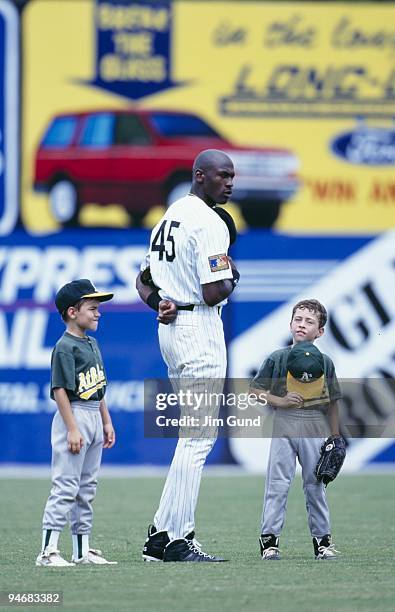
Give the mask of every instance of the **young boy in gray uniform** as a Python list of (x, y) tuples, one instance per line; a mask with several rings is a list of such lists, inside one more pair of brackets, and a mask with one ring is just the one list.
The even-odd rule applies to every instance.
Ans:
[[(92, 526), (92, 502), (96, 494), (97, 480), (103, 448), (111, 448), (115, 442), (115, 434), (109, 412), (104, 398), (107, 380), (101, 355), (96, 339), (86, 334), (87, 330), (96, 331), (100, 314), (99, 303), (112, 299), (113, 293), (99, 293), (88, 279), (79, 279), (65, 285), (56, 293), (55, 304), (66, 325), (66, 330), (54, 348), (51, 361), (51, 398), (55, 400), (58, 408), (53, 420), (51, 436), (52, 454), (52, 489), (44, 510), (43, 523), (42, 550), (36, 561), (36, 566), (72, 566), (76, 564), (116, 564), (106, 560), (100, 551), (90, 548), (89, 537)], [(58, 547), (59, 536), (68, 520), (71, 526), (73, 550), (72, 563), (67, 562), (60, 554)]]
[(313, 540), (315, 558), (325, 560), (334, 559), (337, 552), (332, 544), (329, 512), (324, 484), (317, 481), (314, 471), (320, 455), (320, 448), (326, 435), (339, 436), (338, 401), (341, 395), (333, 363), (329, 357), (321, 353), (312, 343), (323, 334), (328, 315), (324, 306), (316, 300), (304, 300), (294, 305), (290, 326), (294, 346), (275, 351), (265, 360), (251, 384), (251, 392), (259, 396), (263, 392), (268, 404), (274, 408), (273, 435), (271, 442), (264, 497), (260, 542), (260, 551), (263, 560), (276, 560), (280, 558), (279, 539), (284, 523), (289, 489), (294, 477), (297, 457), (301, 466), (309, 527)]

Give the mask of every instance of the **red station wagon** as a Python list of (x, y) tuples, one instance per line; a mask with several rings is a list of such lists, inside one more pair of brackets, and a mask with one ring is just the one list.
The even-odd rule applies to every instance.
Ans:
[(134, 224), (138, 226), (149, 209), (158, 205), (168, 205), (188, 192), (191, 182), (191, 174), (194, 157), (203, 149), (214, 148), (224, 150), (233, 160), (236, 171), (232, 200), (239, 204), (244, 218), (249, 225), (254, 227), (271, 227), (278, 216), (281, 203), (289, 199), (296, 191), (299, 184), (297, 176), (298, 159), (286, 149), (268, 148), (252, 148), (233, 145), (198, 116), (178, 111), (144, 110), (98, 110), (58, 115), (52, 119), (38, 147), (35, 163), (34, 189), (49, 193), (51, 211), (55, 219), (62, 225), (72, 225), (77, 223), (80, 207), (86, 203), (122, 205), (128, 212)]

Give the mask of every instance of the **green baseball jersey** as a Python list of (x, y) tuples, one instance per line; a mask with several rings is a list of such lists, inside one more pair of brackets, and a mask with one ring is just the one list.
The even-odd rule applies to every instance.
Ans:
[[(265, 360), (251, 383), (251, 387), (261, 389), (280, 397), (284, 397), (287, 393), (287, 358), (292, 347), (290, 346), (283, 349), (276, 350)], [(312, 408), (316, 407), (319, 408), (331, 401), (339, 400), (342, 396), (334, 365), (329, 356), (322, 354), (324, 361), (324, 371), (325, 383), (323, 387), (322, 396), (314, 400), (304, 401), (304, 407)]]
[(95, 338), (88, 336), (81, 338), (65, 332), (54, 347), (51, 359), (51, 398), (54, 399), (53, 389), (58, 388), (65, 388), (70, 401), (91, 400), (100, 400), (104, 397), (107, 381), (102, 357)]

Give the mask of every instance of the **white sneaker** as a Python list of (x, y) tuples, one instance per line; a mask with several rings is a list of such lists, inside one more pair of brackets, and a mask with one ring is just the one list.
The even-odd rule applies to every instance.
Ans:
[(313, 542), (315, 557), (316, 560), (331, 560), (335, 559), (340, 552), (336, 550), (332, 541), (330, 533), (320, 538), (316, 537), (313, 537)]
[(280, 552), (278, 548), (279, 547), (270, 547), (268, 548), (263, 550), (261, 556), (262, 556), (262, 560), (280, 560)]
[(280, 560), (280, 552), (278, 547), (279, 541), (279, 536), (275, 536), (274, 534), (270, 533), (266, 534), (264, 533), (260, 535), (259, 540), (260, 551), (262, 560)]
[(101, 550), (93, 549), (89, 549), (88, 554), (82, 558), (76, 559), (72, 556), (72, 564), (85, 564), (106, 565), (115, 565), (118, 563), (114, 561), (109, 561), (105, 559), (103, 555)]
[(327, 547), (323, 546), (319, 546), (318, 549), (318, 553), (315, 557), (316, 560), (329, 560), (336, 559), (337, 555), (340, 554), (339, 551), (335, 550), (334, 545), (335, 544), (331, 544)]
[(48, 547), (37, 557), (35, 565), (37, 566), (58, 567), (70, 567), (76, 565), (72, 562), (69, 562), (62, 557), (57, 549)]

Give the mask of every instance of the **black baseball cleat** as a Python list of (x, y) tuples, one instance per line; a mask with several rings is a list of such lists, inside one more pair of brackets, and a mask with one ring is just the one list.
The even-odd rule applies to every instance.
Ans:
[[(157, 531), (156, 527), (151, 523), (148, 527), (148, 535), (143, 550), (142, 558), (146, 561), (163, 561), (163, 555), (166, 545), (170, 542), (167, 531)], [(185, 540), (192, 541), (196, 549), (201, 547), (199, 542), (195, 538), (195, 532), (193, 531), (185, 536)]]
[(195, 545), (193, 539), (189, 540), (184, 538), (171, 541), (166, 547), (164, 552), (163, 559), (164, 562), (224, 562), (228, 560), (222, 558), (209, 555), (203, 552), (199, 547)]
[(280, 552), (278, 547), (279, 541), (279, 537), (277, 537), (273, 534), (261, 534), (260, 539), (259, 537), (260, 553), (263, 560), (280, 560)]
[(152, 523), (148, 527), (148, 536), (146, 540), (143, 548), (142, 557), (144, 561), (154, 562), (159, 561), (163, 561), (163, 556), (166, 545), (170, 542), (167, 531), (157, 531), (156, 527)]

